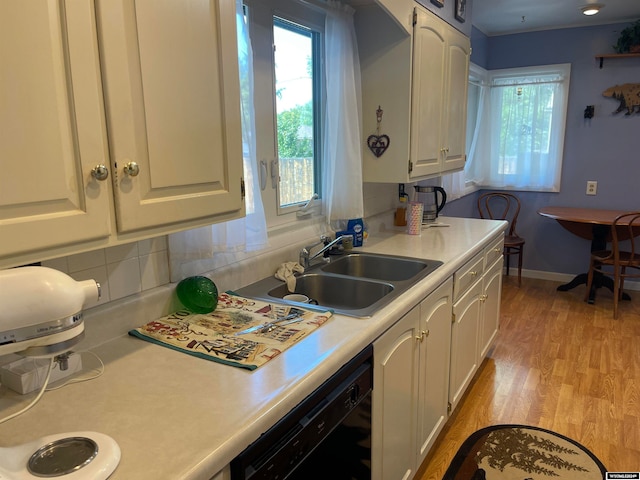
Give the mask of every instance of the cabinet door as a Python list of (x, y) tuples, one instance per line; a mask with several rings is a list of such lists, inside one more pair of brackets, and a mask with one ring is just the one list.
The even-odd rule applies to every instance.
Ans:
[(452, 294), (452, 280), (450, 279), (425, 299), (420, 306), (421, 317), (419, 334), (422, 338), (419, 349), (420, 353), (419, 367), (418, 398), (417, 464), (421, 464), (447, 420), (447, 414), (451, 334)]
[[(362, 5), (354, 19), (357, 34), (362, 80), (362, 130), (364, 134), (363, 144), (366, 144), (368, 137), (373, 134), (388, 135), (391, 141), (383, 155), (378, 158), (368, 147), (363, 147), (363, 178), (364, 182), (404, 183), (409, 182), (411, 99), (412, 37), (405, 31), (398, 28), (394, 19), (377, 4)], [(410, 18), (413, 8), (392, 0), (396, 8), (406, 8), (406, 17)], [(379, 106), (384, 111), (380, 126), (378, 126), (376, 110)]]
[(411, 129), (410, 143), (411, 147), (410, 157), (413, 163), (413, 169), (410, 174), (412, 178), (436, 174), (441, 171), (442, 147), (441, 141), (443, 124), (444, 101), (446, 69), (446, 53), (445, 46), (446, 24), (421, 8), (416, 7), (416, 24), (414, 28), (412, 90)]
[(36, 2), (16, 0), (3, 0), (0, 4), (0, 62), (3, 72), (0, 78), (0, 226), (1, 231), (0, 264), (16, 261), (22, 254), (65, 245), (72, 243), (104, 240), (110, 234), (109, 207), (110, 190), (107, 182), (95, 180), (90, 173), (94, 166), (108, 163), (95, 19), (92, 3), (88, 1), (69, 2), (65, 6), (60, 2)]
[(416, 464), (415, 447), (416, 417), (415, 419), (418, 354), (417, 328), (420, 318), (419, 305), (401, 319), (374, 343), (374, 386), (372, 400), (372, 480), (398, 480), (410, 478), (415, 474)]
[(449, 28), (447, 35), (447, 81), (445, 87), (445, 94), (446, 104), (443, 110), (445, 117), (442, 135), (443, 161), (442, 170), (446, 172), (460, 170), (464, 168), (466, 157), (466, 125), (469, 57), (470, 57), (470, 39), (453, 28)]
[(454, 317), (452, 326), (451, 345), (450, 383), (449, 388), (449, 401), (452, 411), (454, 410), (472, 379), (478, 367), (478, 335), (482, 288), (482, 283), (479, 279), (454, 305), (453, 309)]
[(500, 317), (500, 308), (502, 284), (502, 275), (503, 259), (501, 256), (489, 269), (483, 276), (483, 282), (484, 288), (482, 300), (482, 319), (480, 331), (479, 364), (485, 358), (498, 332)]
[[(114, 191), (118, 232), (128, 232), (139, 229), (218, 216), (223, 220), (243, 215), (243, 201), (241, 196), (242, 154), (237, 51), (234, 2), (222, 0), (100, 0), (98, 4), (101, 49), (111, 156), (114, 169)], [(138, 165), (138, 173), (128, 174), (125, 169), (133, 162)]]

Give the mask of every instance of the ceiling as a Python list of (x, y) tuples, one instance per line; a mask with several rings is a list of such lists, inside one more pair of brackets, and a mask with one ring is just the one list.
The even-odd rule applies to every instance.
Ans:
[[(490, 36), (551, 29), (631, 22), (640, 19), (640, 0), (473, 0), (471, 15), (473, 25), (486, 35)], [(582, 14), (581, 7), (594, 3), (605, 5), (598, 14), (590, 17)]]

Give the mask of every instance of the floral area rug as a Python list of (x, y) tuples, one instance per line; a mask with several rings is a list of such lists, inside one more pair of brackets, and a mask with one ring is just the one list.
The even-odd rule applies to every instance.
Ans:
[(498, 425), (481, 429), (470, 436), (462, 445), (456, 454), (443, 478), (445, 480), (528, 480), (559, 479), (602, 480), (606, 474), (606, 469), (594, 454), (575, 441), (551, 431), (535, 427), (519, 425)]
[[(315, 311), (288, 305), (260, 301), (241, 297), (228, 293), (219, 294), (217, 307), (213, 312), (206, 314), (196, 314), (185, 310), (176, 312), (129, 331), (130, 335), (195, 356), (225, 364), (253, 370), (264, 364), (325, 323), (332, 315), (332, 311)], [(246, 334), (238, 334), (253, 326), (265, 325), (274, 320), (287, 317), (292, 318), (266, 329), (259, 329)]]

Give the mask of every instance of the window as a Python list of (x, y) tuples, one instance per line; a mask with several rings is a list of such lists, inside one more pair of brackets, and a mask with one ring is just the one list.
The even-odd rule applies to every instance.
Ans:
[(488, 122), (490, 143), (480, 153), (478, 169), (484, 186), (539, 191), (559, 191), (563, 152), (564, 138), (570, 71), (570, 64), (491, 71), (490, 76), (490, 107), (481, 121)]
[(488, 71), (470, 64), (467, 128), (467, 162), (463, 173), (459, 172), (443, 177), (443, 185), (451, 194), (451, 198), (458, 198), (480, 187), (536, 191), (559, 191), (560, 185), (570, 72), (569, 64)]
[(261, 168), (261, 193), (268, 225), (274, 227), (295, 221), (297, 211), (315, 194), (321, 196), (322, 120), (324, 90), (322, 69), (324, 13), (312, 9), (292, 0), (244, 0), (247, 7), (249, 31), (254, 55), (254, 76), (257, 158)]
[(281, 208), (303, 203), (309, 200), (313, 194), (319, 192), (317, 169), (320, 147), (318, 131), (320, 122), (317, 102), (318, 80), (319, 33), (274, 16), (273, 34), (274, 38), (274, 56), (277, 144), (280, 178), (278, 189), (278, 203)]

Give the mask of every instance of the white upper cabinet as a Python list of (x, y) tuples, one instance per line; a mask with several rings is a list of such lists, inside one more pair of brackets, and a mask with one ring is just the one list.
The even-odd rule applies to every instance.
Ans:
[(435, 21), (422, 9), (416, 8), (413, 43), (412, 108), (411, 112), (410, 159), (413, 165), (409, 177), (421, 177), (440, 173), (444, 149), (442, 139), (446, 126), (441, 120), (444, 114), (445, 105), (447, 68), (447, 25), (442, 21)]
[(76, 0), (72, 2), (5, 0), (0, 3), (0, 69), (0, 128), (0, 268), (8, 267), (131, 241), (244, 216), (240, 95), (235, 24), (235, 3), (231, 0), (208, 1), (198, 0)]
[[(464, 169), (465, 155), (466, 106), (470, 41), (466, 36), (421, 6), (414, 6), (413, 33), (409, 36), (390, 19), (387, 13), (375, 5), (358, 9), (357, 23), (358, 43), (361, 59), (363, 107), (363, 131), (366, 142), (372, 136), (388, 136), (388, 149), (378, 157), (365, 145), (363, 157), (363, 177), (366, 182), (412, 182)], [(375, 112), (379, 105), (383, 112), (379, 126)]]
[(455, 29), (449, 28), (447, 34), (446, 57), (445, 103), (442, 122), (444, 129), (441, 138), (441, 144), (443, 149), (442, 162), (442, 172), (450, 172), (463, 170), (466, 160), (466, 132), (468, 85), (470, 54), (470, 39)]
[(113, 171), (118, 231), (124, 232), (223, 214), (236, 216), (243, 206), (241, 195), (242, 163), (240, 113), (234, 2), (201, 0), (100, 0), (97, 7), (110, 147)]
[(416, 7), (414, 34), (412, 98), (411, 148), (410, 157), (413, 164), (410, 178), (431, 176), (464, 168), (465, 157), (467, 86), (470, 45), (468, 38), (424, 9)]
[(20, 253), (78, 242), (101, 242), (111, 234), (109, 212), (110, 184), (93, 179), (90, 171), (97, 165), (108, 166), (108, 160), (97, 42), (95, 16), (90, 2), (71, 2), (63, 9), (59, 2), (36, 2), (17, 0), (3, 0), (0, 4), (0, 154), (0, 262), (9, 260)]

